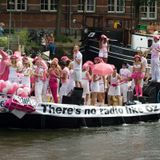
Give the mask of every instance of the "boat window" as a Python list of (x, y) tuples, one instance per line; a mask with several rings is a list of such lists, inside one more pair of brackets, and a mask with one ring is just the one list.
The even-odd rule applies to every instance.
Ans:
[(148, 39), (148, 47), (151, 47), (153, 42), (153, 40), (152, 39)]

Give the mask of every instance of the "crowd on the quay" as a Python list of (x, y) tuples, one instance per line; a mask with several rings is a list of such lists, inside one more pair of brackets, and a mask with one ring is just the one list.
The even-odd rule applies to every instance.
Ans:
[(85, 105), (103, 105), (105, 102), (106, 96), (107, 94), (108, 105), (124, 105), (127, 101), (127, 93), (129, 89), (134, 90), (136, 96), (143, 96), (143, 86), (145, 82), (151, 77), (153, 81), (160, 82), (160, 69), (159, 65), (160, 45), (159, 41), (160, 37), (157, 35), (154, 36), (154, 42), (151, 47), (149, 52), (151, 53), (151, 73), (148, 69), (148, 65), (146, 57), (146, 52), (137, 51), (137, 53), (134, 57), (134, 62), (132, 66), (129, 66), (124, 62), (119, 72), (119, 74), (113, 64), (113, 72), (108, 75), (104, 75), (100, 73), (95, 74), (93, 71), (95, 64), (102, 63), (107, 63), (109, 47), (108, 43), (108, 39), (105, 35), (101, 35), (100, 43), (99, 56), (95, 57), (93, 62), (89, 61), (83, 63), (83, 58), (82, 54), (78, 45), (73, 46), (73, 51), (72, 58), (68, 58), (67, 56), (63, 56), (59, 59), (55, 57), (51, 58), (50, 61), (46, 61), (39, 55), (33, 59), (26, 56), (22, 56), (17, 52), (10, 56), (2, 50), (0, 50), (1, 59), (0, 64), (0, 81), (8, 81), (13, 84), (14, 83), (20, 84), (28, 88), (29, 92), (26, 96), (30, 96), (35, 95), (36, 101), (39, 102), (46, 102), (51, 100), (48, 97), (49, 93), (54, 103), (63, 103), (63, 96), (67, 96), (75, 87), (83, 88), (83, 96)]

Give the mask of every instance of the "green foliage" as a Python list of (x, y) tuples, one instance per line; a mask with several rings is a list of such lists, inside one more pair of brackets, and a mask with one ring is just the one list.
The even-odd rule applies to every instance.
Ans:
[(14, 33), (19, 37), (19, 41), (20, 45), (26, 45), (28, 41), (28, 36), (29, 34), (27, 29), (23, 29), (19, 31), (20, 32)]
[(7, 48), (8, 42), (8, 37), (0, 37), (0, 47), (2, 47)]
[(73, 42), (72, 39), (69, 38), (69, 37), (61, 35), (61, 36), (56, 37), (56, 41), (59, 42), (65, 43), (69, 42)]

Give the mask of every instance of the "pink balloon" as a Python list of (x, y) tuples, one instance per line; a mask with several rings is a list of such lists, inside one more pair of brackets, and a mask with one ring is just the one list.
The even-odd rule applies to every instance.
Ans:
[(13, 87), (9, 89), (7, 93), (8, 94), (14, 94), (14, 92)]
[(26, 92), (22, 92), (19, 96), (24, 97), (28, 97), (27, 93)]
[(30, 88), (26, 86), (26, 87), (23, 88), (25, 92), (29, 95), (30, 93)]
[(2, 92), (4, 88), (6, 88), (7, 85), (5, 81), (2, 81), (1, 84), (0, 91)]
[(1, 80), (0, 83), (0, 92), (2, 92), (2, 84), (1, 86), (2, 82)]
[(23, 89), (22, 88), (18, 88), (17, 91), (17, 95), (19, 95), (19, 96), (23, 93)]
[(15, 93), (19, 87), (20, 86), (16, 83), (13, 83), (13, 92)]

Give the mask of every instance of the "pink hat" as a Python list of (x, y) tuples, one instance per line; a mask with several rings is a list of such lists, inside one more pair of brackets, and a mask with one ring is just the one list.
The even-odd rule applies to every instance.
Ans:
[(141, 58), (137, 53), (134, 57), (134, 59), (139, 58), (140, 62), (141, 60)]
[(18, 59), (18, 56), (16, 55), (11, 55), (10, 59)]
[(70, 61), (70, 60), (67, 56), (63, 56), (62, 58), (61, 56), (61, 61), (67, 62), (65, 61)]
[(101, 57), (96, 57), (95, 56), (94, 61), (98, 61), (99, 63), (104, 61), (103, 60)]
[(88, 60), (89, 61), (87, 61), (84, 63), (90, 65), (88, 66), (95, 64), (93, 62)]
[(83, 63), (83, 68), (82, 66), (83, 70), (85, 70), (90, 67), (89, 66), (86, 62), (84, 65)]
[(101, 37), (101, 39), (105, 39), (108, 40), (108, 37), (106, 35), (102, 34)]
[(58, 58), (53, 58), (53, 60), (52, 61), (57, 63), (57, 65), (59, 61)]
[(153, 38), (159, 40), (160, 39), (160, 35), (154, 35)]

